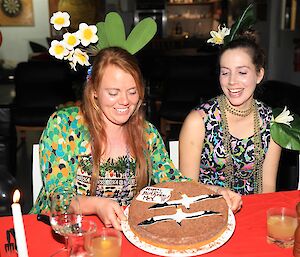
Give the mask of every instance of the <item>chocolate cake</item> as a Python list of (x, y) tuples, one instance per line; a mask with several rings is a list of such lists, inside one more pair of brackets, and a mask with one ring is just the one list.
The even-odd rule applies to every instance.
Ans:
[[(228, 207), (222, 196), (217, 194), (203, 185), (195, 182), (186, 181), (184, 182), (170, 182), (158, 184), (152, 187), (148, 187), (142, 190), (140, 194), (134, 198), (129, 208), (128, 223), (133, 233), (141, 240), (157, 247), (175, 250), (181, 250), (200, 247), (215, 240), (224, 232), (227, 227), (228, 215)], [(163, 192), (167, 188), (167, 192)]]

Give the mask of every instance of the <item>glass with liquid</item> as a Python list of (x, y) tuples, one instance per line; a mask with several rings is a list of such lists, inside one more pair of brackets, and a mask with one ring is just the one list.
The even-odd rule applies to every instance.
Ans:
[(122, 236), (121, 232), (113, 228), (108, 228), (102, 227), (104, 228), (99, 228), (95, 234), (91, 235), (90, 239), (88, 241), (88, 248), (93, 257), (120, 257), (121, 253)]
[(297, 218), (295, 210), (283, 207), (275, 207), (267, 210), (267, 239), (268, 243), (273, 243), (283, 248), (288, 248), (293, 247), (294, 241), (294, 235), (297, 225)]

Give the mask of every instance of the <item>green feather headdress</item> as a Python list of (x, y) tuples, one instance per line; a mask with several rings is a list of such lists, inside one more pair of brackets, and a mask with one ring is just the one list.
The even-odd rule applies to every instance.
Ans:
[[(95, 25), (88, 25), (82, 22), (79, 26), (79, 30), (73, 33), (65, 32), (61, 41), (55, 40), (52, 41), (49, 53), (59, 59), (63, 59), (68, 60), (72, 68), (75, 70), (77, 64), (89, 66), (89, 55), (95, 55), (102, 49), (110, 47), (119, 47), (128, 51), (129, 53), (134, 54), (143, 48), (154, 36), (157, 30), (157, 24), (153, 19), (149, 17), (142, 20), (138, 23), (126, 38), (124, 23), (120, 15), (115, 12), (111, 12), (106, 15), (104, 22), (99, 22)], [(50, 22), (56, 30), (59, 30), (70, 25), (70, 17), (68, 13), (64, 12), (57, 12), (51, 17)]]

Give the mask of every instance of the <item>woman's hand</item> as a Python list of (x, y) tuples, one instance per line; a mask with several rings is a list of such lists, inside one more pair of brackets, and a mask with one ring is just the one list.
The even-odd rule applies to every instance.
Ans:
[(122, 208), (117, 202), (110, 199), (100, 197), (92, 196), (79, 196), (78, 198), (79, 200), (83, 215), (91, 215), (96, 214), (100, 219), (106, 227), (113, 227), (116, 229), (121, 231), (121, 221), (127, 220)]
[(241, 208), (242, 206), (242, 202), (241, 195), (230, 190), (231, 189), (220, 187), (219, 186), (216, 192), (222, 195), (229, 207), (234, 213), (238, 212)]
[(221, 195), (222, 195), (230, 209), (235, 213), (239, 211), (240, 210), (242, 206), (242, 202), (241, 195), (232, 191), (230, 189), (218, 186), (206, 185), (208, 188), (212, 190)]
[(116, 202), (110, 199), (102, 198), (98, 198), (97, 206), (95, 207), (97, 216), (99, 217), (106, 227), (113, 227), (118, 230), (122, 231), (121, 225), (121, 221), (125, 221), (126, 217), (121, 206)]

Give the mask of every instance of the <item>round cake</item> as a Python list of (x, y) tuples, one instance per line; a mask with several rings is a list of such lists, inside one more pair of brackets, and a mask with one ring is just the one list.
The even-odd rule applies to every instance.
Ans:
[(176, 250), (182, 250), (194, 248), (198, 248), (215, 240), (226, 230), (228, 219), (228, 207), (222, 196), (217, 194), (203, 185), (190, 181), (182, 182), (169, 182), (158, 184), (152, 187), (148, 187), (142, 190), (141, 193), (134, 198), (129, 208), (128, 219), (128, 223), (132, 232), (142, 241), (161, 248)]

